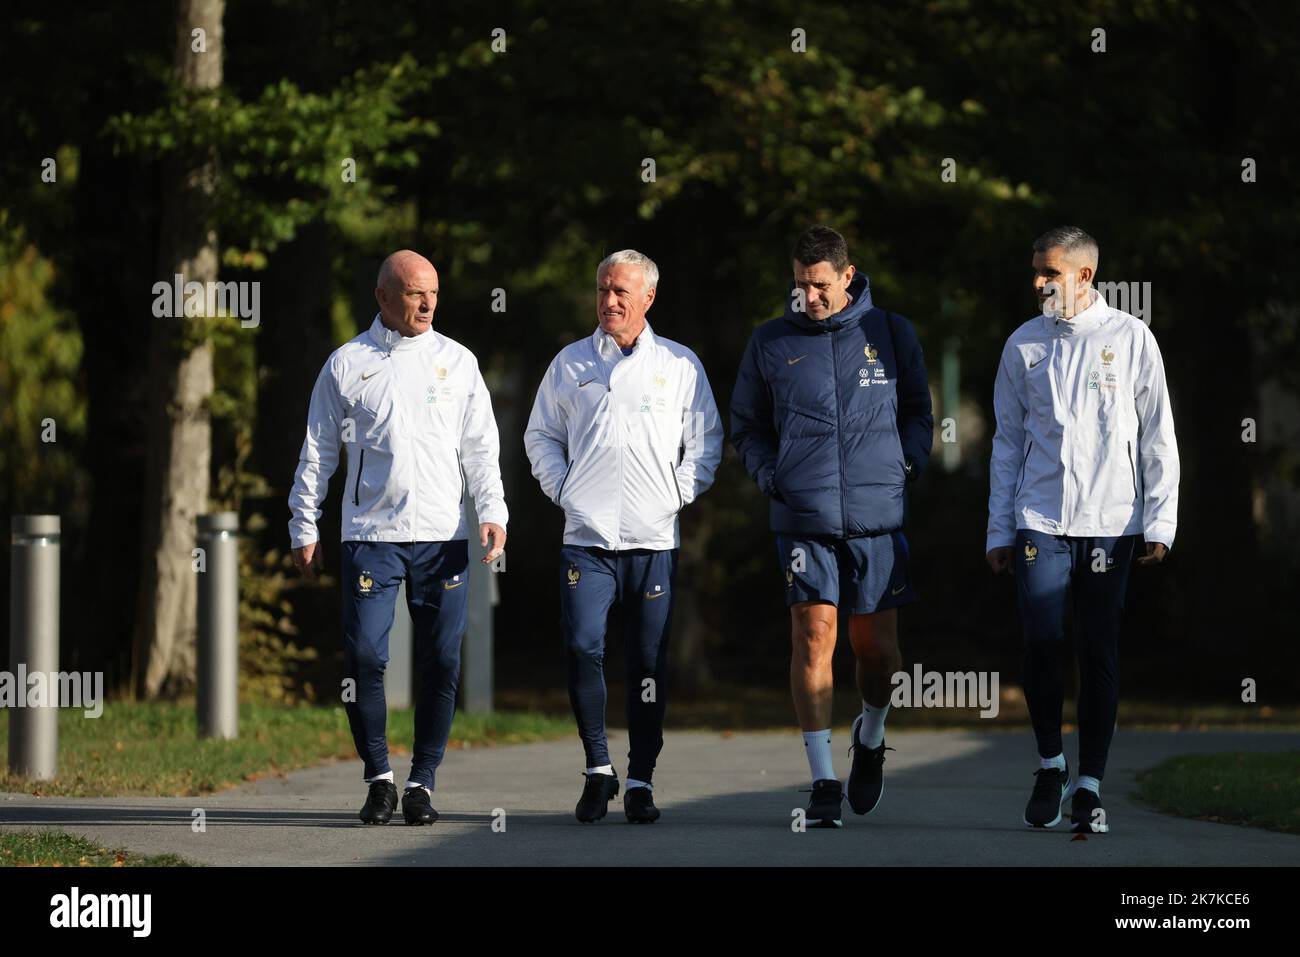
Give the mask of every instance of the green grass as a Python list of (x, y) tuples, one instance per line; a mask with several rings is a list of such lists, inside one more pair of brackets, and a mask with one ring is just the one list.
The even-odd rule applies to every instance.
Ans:
[[(239, 720), (240, 737), (232, 741), (198, 738), (194, 702), (107, 702), (99, 719), (85, 718), (80, 710), (62, 710), (59, 715), (59, 775), (54, 781), (32, 782), (7, 774), (8, 713), (0, 710), (0, 792), (15, 791), (54, 796), (192, 796), (209, 793), (260, 777), (331, 760), (356, 758), (343, 707), (286, 706), (255, 703), (241, 704)], [(574, 734), (571, 718), (554, 718), (532, 713), (499, 712), (489, 715), (467, 715), (457, 712), (448, 747), (457, 748), (530, 742)], [(413, 710), (390, 710), (388, 728), (391, 754), (408, 754), (413, 735)]]
[(24, 830), (11, 832), (0, 832), (0, 866), (131, 867), (186, 867), (191, 865), (181, 857), (174, 855), (147, 856), (120, 849), (106, 849), (86, 839), (58, 831), (44, 830), (36, 831)]
[(1255, 827), (1300, 835), (1300, 756), (1299, 752), (1205, 754), (1176, 757), (1138, 775), (1138, 799), (1160, 811), (1190, 818)]

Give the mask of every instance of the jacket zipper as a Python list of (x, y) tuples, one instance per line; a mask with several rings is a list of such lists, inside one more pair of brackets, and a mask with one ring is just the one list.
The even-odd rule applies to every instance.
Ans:
[(833, 392), (833, 400), (835, 404), (836, 426), (836, 439), (839, 474), (838, 478), (841, 503), (841, 535), (848, 535), (847, 510), (844, 483), (845, 469), (844, 465), (840, 403), (840, 381), (838, 373), (838, 358), (836, 344), (837, 330), (831, 330), (831, 343), (834, 387)]
[(562, 492), (573, 466), (573, 462), (571, 460), (568, 465), (564, 476), (556, 494), (556, 503), (558, 505), (562, 497)]
[(359, 463), (354, 490), (354, 506), (359, 507), (359, 489), (364, 466), (364, 448), (361, 448), (359, 456)]
[(460, 494), (460, 503), (463, 507), (464, 502), (465, 486), (465, 477), (463, 472), (463, 468), (460, 450), (456, 449), (457, 468), (458, 476), (460, 480), (461, 489)]
[[(391, 373), (394, 407), (401, 419), (401, 424), (405, 432), (406, 418), (398, 370), (398, 362), (394, 353), (394, 347), (389, 348), (389, 357), (392, 361), (392, 373)], [(419, 539), (419, 481), (412, 481), (408, 483), (410, 489), (411, 513), (410, 536), (413, 541)], [(418, 476), (415, 453), (410, 458), (410, 467), (413, 477)], [(394, 466), (397, 458), (394, 457)]]
[(1130, 440), (1126, 445), (1128, 452), (1129, 461), (1133, 485), (1134, 496), (1136, 497), (1138, 494), (1136, 483), (1136, 472), (1132, 452), (1132, 444)]
[(1033, 444), (1031, 440), (1022, 462), (1022, 468), (1019, 482), (1018, 483), (1014, 494), (1017, 498), (1023, 486), (1027, 470), (1027, 462), (1029, 455), (1032, 451)]

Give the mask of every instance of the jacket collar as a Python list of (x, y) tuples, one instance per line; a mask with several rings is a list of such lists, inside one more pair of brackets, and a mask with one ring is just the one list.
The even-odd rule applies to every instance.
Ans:
[(788, 299), (783, 317), (800, 328), (816, 332), (828, 332), (854, 327), (858, 325), (862, 317), (874, 307), (871, 295), (869, 278), (865, 272), (859, 271), (855, 275), (848, 288), (848, 293), (852, 300), (840, 311), (820, 321), (809, 318), (805, 312), (796, 312), (793, 307), (793, 291), (795, 287), (792, 281), (790, 288), (792, 294)]
[(377, 313), (368, 331), (369, 336), (376, 345), (385, 352), (423, 349), (432, 345), (438, 341), (438, 334), (431, 328), (418, 336), (406, 337), (384, 325), (380, 314)]
[(1045, 327), (1050, 334), (1065, 337), (1083, 335), (1096, 329), (1109, 317), (1111, 310), (1100, 292), (1093, 288), (1092, 293), (1094, 298), (1087, 308), (1070, 319), (1055, 318), (1044, 315), (1043, 320)]
[(593, 333), (592, 342), (596, 352), (601, 358), (607, 361), (615, 361), (625, 358), (633, 358), (654, 344), (656, 340), (650, 324), (646, 319), (645, 327), (634, 344), (633, 352), (625, 357), (613, 337), (602, 330), (598, 325)]

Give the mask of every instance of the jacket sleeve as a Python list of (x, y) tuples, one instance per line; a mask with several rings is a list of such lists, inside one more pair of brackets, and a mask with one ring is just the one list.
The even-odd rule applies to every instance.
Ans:
[(291, 513), (289, 528), (291, 547), (298, 548), (319, 541), (317, 523), (322, 513), (322, 504), (328, 492), (329, 481), (338, 465), (341, 433), (344, 411), (331, 363), (327, 362), (318, 376), (311, 395), (306, 433), (288, 502)]
[(773, 402), (770, 386), (761, 368), (757, 335), (751, 337), (741, 361), (730, 404), (731, 426), (731, 441), (739, 454), (746, 471), (765, 495), (775, 495), (774, 477), (777, 455), (778, 438), (773, 421)]
[(911, 464), (907, 478), (909, 482), (919, 478), (928, 465), (932, 449), (934, 425), (930, 392), (922, 348), (912, 324), (898, 317), (895, 338), (896, 360), (898, 364), (896, 389), (898, 401), (897, 426), (905, 461)]
[[(506, 527), (508, 518), (499, 464), (499, 435), (493, 412), (490, 395), (476, 360), (473, 365), (473, 379), (466, 407), (460, 440), (461, 463), (465, 473), (467, 487), (473, 498), (479, 524), (491, 523)], [(471, 531), (471, 538), (477, 534), (477, 529)]]
[(538, 388), (524, 437), (525, 450), (531, 464), (533, 476), (537, 479), (543, 493), (555, 504), (559, 504), (558, 497), (568, 466), (568, 434), (565, 413), (557, 398), (560, 365), (558, 355), (546, 372)]
[(1016, 488), (1024, 463), (1026, 407), (1023, 396), (1023, 369), (1016, 351), (1009, 345), (1004, 348), (994, 386), (994, 408), (996, 423), (990, 466), (990, 488), (986, 551), (1014, 544), (1016, 532), (1015, 504)]
[(721, 457), (723, 434), (720, 418), (706, 373), (697, 357), (691, 354), (691, 379), (683, 408), (682, 462), (676, 469), (676, 477), (683, 506), (688, 505), (711, 486)]
[(1144, 347), (1141, 354), (1135, 387), (1135, 405), (1138, 421), (1138, 465), (1143, 481), (1143, 521), (1144, 537), (1147, 542), (1159, 542), (1171, 549), (1176, 531), (1180, 466), (1172, 410), (1166, 382), (1162, 358), (1156, 339), (1147, 327), (1143, 326)]

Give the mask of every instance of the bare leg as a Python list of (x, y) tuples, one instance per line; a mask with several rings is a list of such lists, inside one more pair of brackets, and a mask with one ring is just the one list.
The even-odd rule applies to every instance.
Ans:
[(837, 636), (837, 607), (831, 603), (810, 601), (791, 605), (792, 639), (791, 688), (796, 714), (803, 731), (817, 731), (831, 727), (833, 692), (832, 660)]
[(857, 685), (863, 700), (873, 708), (882, 708), (889, 704), (892, 690), (892, 676), (902, 669), (902, 658), (898, 642), (896, 608), (871, 614), (850, 616), (850, 636), (856, 659), (855, 673)]

